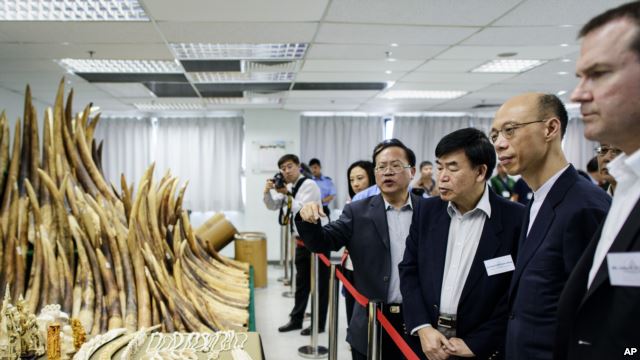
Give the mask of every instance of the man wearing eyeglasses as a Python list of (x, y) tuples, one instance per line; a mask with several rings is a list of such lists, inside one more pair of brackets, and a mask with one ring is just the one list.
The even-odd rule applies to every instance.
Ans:
[(608, 144), (600, 144), (595, 150), (597, 155), (598, 169), (600, 174), (602, 178), (605, 182), (605, 187), (603, 188), (609, 195), (613, 196), (614, 194), (617, 183), (616, 179), (610, 174), (607, 167), (610, 162), (623, 152), (619, 149)]
[[(402, 298), (398, 266), (403, 256), (414, 209), (422, 197), (409, 193), (408, 187), (415, 173), (415, 153), (396, 138), (379, 143), (373, 150), (373, 158), (376, 183), (382, 193), (346, 205), (339, 219), (324, 226), (317, 221), (326, 217), (318, 203), (305, 204), (296, 217), (296, 225), (307, 247), (313, 251), (336, 251), (344, 246), (349, 251), (354, 267), (354, 283), (359, 292), (369, 299), (378, 299), (384, 302), (382, 311), (399, 333), (404, 335)], [(347, 331), (347, 340), (351, 345), (353, 359), (367, 359), (367, 320), (366, 309), (358, 304), (355, 304), (351, 321)], [(405, 358), (384, 330), (381, 336), (381, 354), (383, 359), (393, 360)], [(415, 338), (405, 337), (416, 353), (421, 354), (419, 345)]]
[[(293, 214), (297, 211), (306, 203), (313, 202), (321, 205), (321, 194), (320, 189), (314, 181), (301, 175), (301, 166), (298, 156), (291, 154), (287, 154), (278, 159), (278, 166), (286, 184), (281, 187), (276, 187), (273, 179), (268, 179), (265, 184), (263, 201), (269, 210), (280, 210), (288, 207)], [(295, 227), (291, 227), (291, 231), (296, 241), (295, 258), (296, 276), (295, 281), (296, 289), (294, 306), (290, 314), (290, 319), (288, 323), (278, 328), (279, 332), (286, 332), (301, 329), (310, 292), (311, 264), (311, 254), (308, 249), (304, 247), (300, 241), (298, 232)], [(326, 314), (328, 303), (328, 281), (329, 273), (326, 267), (318, 266), (319, 311), (318, 318), (318, 329), (323, 333), (326, 320)], [(302, 330), (301, 335), (310, 335), (310, 327)], [(288, 218), (291, 214), (287, 214), (283, 217)]]
[(579, 81), (571, 96), (571, 101), (580, 103), (585, 138), (619, 148), (622, 152), (606, 166), (617, 182), (611, 208), (601, 228), (597, 231), (571, 275), (561, 296), (558, 311), (558, 326), (555, 356), (559, 359), (614, 359), (637, 358), (640, 345), (640, 219), (640, 101), (640, 1), (634, 1), (606, 11), (589, 20), (580, 31), (579, 36), (582, 40), (580, 56), (576, 63), (576, 71)]
[(579, 174), (567, 161), (560, 144), (567, 127), (568, 117), (563, 104), (555, 95), (528, 93), (511, 98), (500, 107), (496, 114), (490, 133), (490, 138), (497, 152), (499, 161), (510, 175), (520, 175), (534, 192), (533, 198), (527, 209), (519, 242), (516, 264), (509, 291), (506, 348), (506, 358), (511, 360), (526, 359), (552, 359), (557, 305), (562, 288), (593, 234), (605, 216), (611, 200), (606, 193)]

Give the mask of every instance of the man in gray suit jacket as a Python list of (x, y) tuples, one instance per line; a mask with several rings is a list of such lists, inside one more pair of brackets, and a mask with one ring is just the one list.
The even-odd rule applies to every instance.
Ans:
[[(322, 227), (318, 221), (324, 214), (321, 207), (314, 203), (306, 204), (296, 216), (296, 226), (307, 248), (315, 252), (323, 252), (347, 247), (354, 266), (354, 281), (356, 287), (365, 297), (384, 301), (383, 312), (398, 332), (404, 334), (402, 307), (402, 296), (400, 292), (398, 266), (403, 256), (412, 216), (413, 208), (421, 201), (419, 197), (408, 192), (408, 186), (415, 173), (415, 154), (396, 138), (378, 144), (373, 153), (376, 183), (381, 190), (381, 194), (347, 204), (338, 220)], [(353, 359), (366, 359), (367, 349), (367, 317), (365, 308), (356, 303), (347, 334), (347, 339), (352, 347)], [(381, 354), (383, 359), (400, 359), (404, 357), (397, 347), (383, 330), (381, 340)], [(414, 351), (420, 352), (419, 344), (413, 339), (409, 339), (410, 345), (414, 345)]]

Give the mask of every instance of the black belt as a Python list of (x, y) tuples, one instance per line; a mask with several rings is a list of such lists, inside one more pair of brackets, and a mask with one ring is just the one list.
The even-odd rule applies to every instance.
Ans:
[(381, 309), (383, 313), (386, 313), (398, 314), (402, 313), (402, 304), (390, 303), (392, 304), (383, 303)]
[(449, 329), (455, 329), (456, 327), (456, 319), (448, 315), (441, 315), (438, 317), (438, 321), (437, 325), (444, 328)]

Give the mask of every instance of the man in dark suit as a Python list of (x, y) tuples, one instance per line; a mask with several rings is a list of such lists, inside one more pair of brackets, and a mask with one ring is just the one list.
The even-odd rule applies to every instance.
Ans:
[(556, 325), (556, 314), (559, 296), (570, 274), (593, 234), (605, 216), (610, 204), (610, 199), (604, 191), (578, 174), (574, 167), (567, 162), (560, 143), (568, 122), (567, 113), (561, 101), (554, 95), (528, 93), (509, 99), (497, 112), (491, 129), (490, 138), (497, 152), (500, 163), (504, 165), (510, 175), (520, 174), (534, 192), (533, 198), (528, 206), (518, 247), (518, 255), (509, 293), (508, 307), (509, 311), (506, 342), (506, 358), (511, 360), (524, 359), (552, 359)]
[(474, 356), (482, 359), (503, 357), (507, 317), (507, 293), (514, 268), (514, 258), (525, 206), (500, 197), (486, 185), (496, 163), (495, 151), (486, 135), (474, 128), (465, 128), (447, 135), (440, 141), (435, 150), (440, 196), (424, 200), (415, 208), (403, 261), (399, 265), (406, 325), (409, 332), (419, 336), (424, 354), (431, 360), (445, 359), (451, 356)]
[[(320, 205), (316, 203), (306, 204), (296, 216), (296, 225), (307, 248), (315, 252), (323, 252), (347, 247), (354, 267), (354, 281), (357, 288), (366, 298), (384, 301), (383, 312), (398, 332), (404, 334), (402, 315), (402, 297), (400, 291), (398, 267), (403, 255), (414, 206), (420, 201), (420, 197), (409, 193), (408, 186), (415, 173), (415, 154), (396, 138), (379, 143), (374, 150), (373, 155), (375, 178), (381, 194), (347, 204), (338, 220), (322, 226), (318, 221), (324, 214)], [(355, 303), (352, 318), (347, 331), (347, 341), (351, 344), (353, 359), (366, 359), (368, 334), (366, 309)], [(383, 359), (396, 360), (404, 357), (386, 332), (382, 331), (381, 342), (381, 354)], [(415, 350), (419, 351), (419, 347), (414, 339), (408, 339), (415, 346)]]
[(558, 327), (554, 354), (556, 359), (628, 359), (638, 358), (640, 350), (640, 186), (640, 54), (640, 2), (636, 1), (605, 12), (590, 20), (581, 30), (582, 44), (581, 53), (576, 65), (580, 81), (572, 95), (572, 101), (580, 103), (586, 138), (618, 148), (623, 152), (607, 165), (608, 171), (617, 181), (611, 209), (602, 226), (593, 238), (571, 275), (561, 296), (558, 309)]

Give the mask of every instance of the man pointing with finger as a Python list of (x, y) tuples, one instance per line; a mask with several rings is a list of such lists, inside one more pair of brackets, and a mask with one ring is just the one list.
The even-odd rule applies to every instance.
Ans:
[[(320, 205), (316, 203), (305, 204), (296, 217), (296, 226), (307, 248), (315, 252), (324, 252), (347, 247), (354, 266), (354, 280), (356, 288), (367, 298), (384, 301), (383, 313), (400, 334), (405, 334), (398, 267), (404, 253), (406, 240), (411, 222), (413, 209), (421, 198), (408, 192), (408, 186), (415, 173), (415, 153), (396, 138), (379, 143), (374, 149), (373, 156), (376, 184), (380, 188), (381, 194), (347, 204), (338, 220), (322, 227), (318, 220), (325, 215)], [(367, 317), (365, 308), (356, 303), (347, 333), (347, 341), (351, 344), (353, 359), (366, 359), (367, 351)], [(384, 330), (381, 337), (381, 351), (382, 359), (394, 360), (405, 358)], [(405, 336), (409, 344), (417, 354), (421, 353), (417, 340)]]

